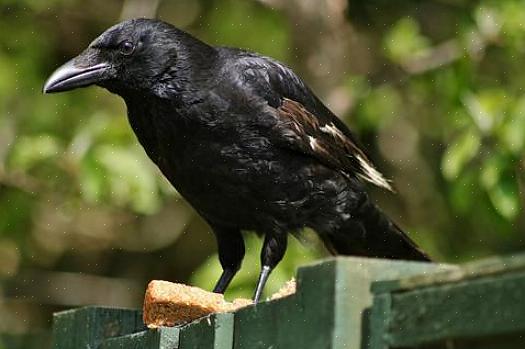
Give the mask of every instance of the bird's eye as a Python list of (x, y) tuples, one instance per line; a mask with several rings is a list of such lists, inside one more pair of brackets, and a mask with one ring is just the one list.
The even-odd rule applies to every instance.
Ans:
[(132, 55), (135, 49), (135, 45), (132, 42), (128, 41), (123, 41), (119, 46), (120, 53), (127, 56)]

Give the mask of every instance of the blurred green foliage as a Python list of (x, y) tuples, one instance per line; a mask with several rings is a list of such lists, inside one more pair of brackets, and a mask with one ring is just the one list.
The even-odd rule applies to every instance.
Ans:
[[(398, 195), (370, 190), (382, 207), (439, 261), (455, 262), (523, 249), (525, 226), (524, 202), (525, 132), (525, 73), (522, 67), (525, 60), (525, 2), (520, 0), (440, 0), (395, 2), (384, 0), (361, 1), (325, 0), (314, 2), (295, 0), (192, 0), (160, 1), (0, 0), (0, 282), (0, 312), (9, 315), (0, 319), (0, 332), (23, 332), (35, 326), (48, 327), (50, 311), (95, 300), (95, 294), (120, 297), (115, 288), (94, 287), (75, 293), (61, 304), (60, 287), (36, 287), (22, 282), (46, 272), (67, 284), (71, 273), (112, 279), (123, 284), (131, 280), (140, 295), (146, 282), (154, 278), (189, 282), (210, 289), (220, 273), (213, 237), (206, 225), (195, 215), (147, 158), (128, 126), (123, 102), (102, 89), (92, 88), (44, 97), (40, 91), (45, 78), (57, 66), (80, 52), (92, 39), (123, 16), (153, 13), (213, 44), (248, 48), (284, 61), (300, 74), (325, 102), (354, 129), (384, 173), (393, 180)], [(292, 238), (286, 258), (272, 276), (269, 292), (277, 289), (295, 273), (296, 267), (326, 254), (320, 248), (300, 245)], [(257, 274), (260, 240), (253, 235), (247, 237), (248, 256), (228, 295), (250, 297)], [(120, 305), (140, 307), (140, 296)]]
[[(520, 60), (523, 56), (523, 42), (515, 39), (523, 34), (522, 23), (516, 21), (516, 13), (524, 13), (525, 3), (518, 1), (485, 1), (472, 9), (472, 21), (456, 24), (459, 34), (440, 46), (431, 47), (427, 38), (422, 35), (420, 25), (411, 17), (400, 18), (385, 37), (385, 49), (389, 58), (410, 72), (419, 73), (409, 84), (425, 79), (430, 92), (426, 97), (427, 105), (434, 106), (445, 115), (454, 116), (450, 123), (444, 123), (441, 141), (447, 146), (441, 157), (441, 173), (452, 187), (474, 185), (483, 189), (489, 202), (499, 215), (511, 224), (523, 213), (519, 187), (523, 180), (523, 160), (525, 133), (524, 114), (522, 109), (523, 99)], [(475, 204), (480, 204), (473, 196), (458, 198), (457, 190), (453, 190), (449, 201), (462, 200), (462, 211), (472, 214)], [(429, 58), (433, 55), (437, 61), (443, 55), (441, 63), (449, 63), (426, 72), (420, 72), (422, 60), (427, 60), (427, 68), (435, 68)], [(444, 53), (438, 52), (444, 48), (449, 50)], [(465, 183), (465, 179), (476, 183)], [(476, 170), (475, 176), (469, 174)]]

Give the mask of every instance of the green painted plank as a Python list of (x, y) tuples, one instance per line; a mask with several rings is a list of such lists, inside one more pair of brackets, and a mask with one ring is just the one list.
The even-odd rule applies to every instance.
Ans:
[(473, 338), (469, 339), (453, 340), (443, 341), (441, 348), (446, 349), (452, 348), (457, 349), (521, 349), (525, 348), (525, 332), (520, 334), (510, 334), (497, 336)]
[(338, 259), (335, 281), (333, 280), (335, 289), (334, 318), (334, 325), (332, 338), (333, 348), (358, 348), (367, 347), (371, 336), (369, 331), (370, 321), (370, 313), (373, 302), (373, 294), (370, 286), (375, 282), (382, 280), (391, 280), (418, 274), (429, 274), (436, 271), (451, 268), (446, 266), (420, 262), (397, 261), (378, 259), (345, 257)]
[(482, 337), (467, 339), (450, 339), (432, 343), (419, 345), (415, 347), (410, 347), (413, 349), (483, 349), (521, 349), (525, 348), (525, 334), (513, 334), (509, 335)]
[(0, 334), (0, 349), (45, 349), (50, 348), (51, 338), (51, 333), (44, 331), (36, 331), (38, 332), (29, 333), (21, 335), (11, 334), (6, 334), (4, 333)]
[(234, 314), (230, 313), (215, 314), (215, 326), (214, 349), (233, 349), (234, 320)]
[(242, 309), (235, 314), (234, 339), (234, 349), (278, 348), (360, 348), (368, 344), (369, 311), (372, 303), (371, 284), (376, 281), (427, 272), (441, 268), (433, 264), (348, 257), (340, 257), (299, 269), (297, 281), (297, 294), (281, 300), (263, 303)]
[(214, 345), (214, 333), (215, 329), (214, 318), (211, 316), (206, 316), (191, 323), (182, 327), (180, 333), (180, 338), (179, 347), (182, 349), (191, 348), (195, 348), (212, 349)]
[(160, 338), (159, 342), (160, 344), (159, 349), (175, 349), (179, 348), (179, 340), (180, 330), (177, 328), (171, 327), (173, 328), (161, 328), (156, 331), (160, 332), (159, 336)]
[(192, 349), (196, 348), (209, 349), (231, 349), (233, 345), (233, 314), (214, 314), (204, 317), (184, 326), (174, 327), (162, 327), (160, 328), (108, 339), (103, 342), (99, 349), (174, 349), (178, 348), (183, 349)]
[(125, 309), (94, 307), (86, 307), (77, 309), (56, 313), (53, 320), (53, 340), (52, 349), (61, 349), (96, 348), (104, 339), (119, 336), (144, 330), (144, 326), (142, 320), (142, 315), (140, 311)]
[[(218, 337), (218, 343), (219, 347), (216, 349), (231, 349), (231, 339), (233, 335), (232, 326), (230, 325), (230, 333), (224, 333), (227, 327), (229, 322), (233, 322), (231, 313), (229, 317), (221, 317), (220, 314), (213, 314), (197, 320), (181, 328), (180, 337), (180, 349), (203, 348), (207, 348), (211, 349), (215, 348), (215, 343), (216, 331), (223, 321), (226, 328), (223, 328), (223, 332), (222, 334), (223, 338), (222, 342)], [(223, 341), (229, 336), (230, 337), (229, 346), (228, 345), (228, 341)]]
[(441, 272), (425, 273), (386, 282), (379, 282), (373, 285), (373, 289), (374, 293), (390, 292), (414, 289), (422, 287), (442, 284), (446, 284), (490, 276), (494, 276), (511, 272), (525, 271), (525, 253), (507, 256), (498, 256), (485, 259), (464, 264), (459, 267), (442, 264), (444, 269)]
[[(234, 348), (238, 349), (295, 348), (329, 348), (331, 329), (333, 325), (333, 303), (334, 293), (333, 280), (335, 279), (336, 261), (332, 260), (309, 268), (307, 272), (303, 270), (297, 281), (298, 291), (296, 295), (274, 301), (261, 303), (255, 306), (250, 306), (237, 311), (234, 317)], [(316, 288), (317, 292), (304, 292), (302, 290)]]
[(388, 330), (388, 320), (390, 319), (391, 301), (391, 294), (385, 293), (374, 297), (370, 315), (369, 325), (370, 324), (367, 340), (362, 347), (364, 348), (377, 349), (388, 349), (389, 345), (387, 340)]
[(103, 341), (98, 349), (158, 349), (160, 346), (160, 335), (159, 331), (155, 330), (147, 330), (132, 334), (128, 334), (128, 335), (110, 338)]
[(514, 270), (506, 274), (488, 275), (482, 278), (466, 280), (462, 282), (456, 281), (450, 284), (443, 284), (403, 292), (393, 293), (390, 314), (388, 334), (388, 341), (392, 347), (411, 346), (449, 338), (464, 338), (497, 335), (509, 333), (525, 333), (525, 271), (518, 271)]
[[(303, 307), (296, 303), (298, 297), (289, 297), (274, 302), (264, 303), (239, 310), (235, 315), (234, 320), (234, 348), (238, 349), (243, 348), (257, 349), (278, 348), (309, 348), (313, 346), (319, 348), (326, 348), (324, 338), (326, 331), (331, 325), (319, 320), (319, 317), (323, 318), (323, 314), (316, 318), (312, 316), (308, 309)], [(317, 323), (317, 336), (309, 331), (310, 328), (314, 327), (313, 322)], [(293, 324), (304, 320), (303, 331)]]
[[(102, 342), (99, 348), (102, 349), (176, 349), (181, 348), (179, 345), (180, 328), (176, 327), (164, 327), (162, 328), (154, 329), (107, 339)], [(203, 349), (207, 349), (204, 346)]]

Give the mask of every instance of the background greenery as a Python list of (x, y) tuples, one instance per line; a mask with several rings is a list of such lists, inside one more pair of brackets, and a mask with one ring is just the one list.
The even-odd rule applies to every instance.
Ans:
[[(525, 72), (525, 2), (521, 0), (431, 0), (427, 1), (349, 0), (195, 0), (151, 1), (129, 0), (0, 0), (0, 334), (26, 334), (50, 327), (50, 312), (87, 303), (140, 307), (145, 284), (152, 278), (188, 282), (210, 289), (220, 272), (213, 237), (207, 226), (175, 192), (146, 157), (127, 124), (123, 102), (103, 89), (93, 88), (55, 95), (41, 95), (41, 85), (54, 68), (81, 51), (93, 38), (120, 19), (141, 16), (158, 16), (211, 43), (248, 48), (284, 61), (298, 72), (327, 104), (357, 132), (378, 166), (396, 184), (396, 196), (370, 188), (375, 198), (437, 261), (461, 262), (489, 255), (515, 252), (524, 248), (525, 122)], [(293, 275), (296, 267), (326, 254), (310, 239), (304, 244), (293, 242), (284, 261), (272, 276), (270, 293)], [(248, 236), (248, 257), (228, 296), (250, 296), (258, 269), (259, 239)]]

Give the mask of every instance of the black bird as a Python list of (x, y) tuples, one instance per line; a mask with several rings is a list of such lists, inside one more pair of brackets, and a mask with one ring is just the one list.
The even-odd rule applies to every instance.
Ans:
[(273, 59), (235, 48), (213, 47), (165, 22), (149, 19), (133, 19), (113, 26), (93, 41), (84, 52), (55, 71), (47, 81), (43, 89), (46, 94), (97, 84), (122, 97), (127, 105), (129, 122), (144, 150), (173, 185), (211, 226), (217, 239), (219, 259), (224, 270), (213, 291), (223, 293), (240, 267), (245, 251), (241, 230), (254, 231), (264, 236), (261, 258), (262, 266), (254, 297), (258, 301), (271, 270), (281, 261), (286, 249), (288, 233), (299, 233), (305, 226), (314, 229), (330, 251), (336, 254), (428, 261), (428, 257), (370, 200), (365, 188), (366, 182), (390, 190), (390, 184), (374, 166), (349, 129), (326, 107), (291, 69)]

